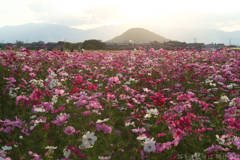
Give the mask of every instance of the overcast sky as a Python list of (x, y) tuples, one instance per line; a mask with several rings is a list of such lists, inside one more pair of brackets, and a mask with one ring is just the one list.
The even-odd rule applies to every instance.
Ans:
[(199, 1), (187, 0), (150, 0), (146, 1), (120, 0), (88, 0), (84, 1), (78, 0), (0, 0), (0, 27), (8, 25), (14, 26), (29, 23), (40, 23), (42, 22), (58, 24), (80, 29), (90, 29), (99, 27), (104, 25), (115, 24), (132, 24), (140, 26), (144, 24), (160, 26), (164, 27), (181, 28), (214, 29), (217, 29), (230, 32), (233, 31), (240, 30), (240, 0), (229, 0), (225, 1), (217, 0), (203, 0)]

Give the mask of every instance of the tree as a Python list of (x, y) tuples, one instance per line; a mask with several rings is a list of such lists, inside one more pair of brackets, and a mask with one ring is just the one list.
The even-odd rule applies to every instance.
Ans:
[(95, 49), (93, 50), (104, 49), (106, 46), (106, 44), (98, 40), (93, 40), (95, 39), (91, 40), (85, 40), (83, 43), (84, 50), (85, 49)]
[(81, 42), (76, 42), (78, 43), (73, 43), (71, 44), (71, 48), (76, 49), (78, 49), (79, 44), (81, 47), (83, 43)]
[(65, 42), (64, 44), (64, 48), (68, 49), (71, 48), (71, 43), (69, 42)]
[(18, 49), (19, 48), (22, 46), (24, 46), (24, 43), (20, 41), (19, 40), (16, 44)]

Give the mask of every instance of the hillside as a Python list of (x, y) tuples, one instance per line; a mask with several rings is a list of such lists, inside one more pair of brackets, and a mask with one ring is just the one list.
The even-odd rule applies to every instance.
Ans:
[(112, 39), (107, 41), (107, 42), (112, 43), (124, 43), (129, 42), (129, 40), (133, 41), (138, 44), (147, 43), (154, 41), (157, 41), (161, 43), (169, 41), (169, 39), (167, 39), (159, 35), (142, 28), (131, 28), (119, 36), (116, 37)]

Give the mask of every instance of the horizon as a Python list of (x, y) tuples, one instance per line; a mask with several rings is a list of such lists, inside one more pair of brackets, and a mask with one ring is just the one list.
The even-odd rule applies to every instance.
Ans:
[(117, 24), (132, 24), (144, 28), (145, 24), (163, 27), (175, 28), (175, 27), (187, 29), (213, 29), (227, 32), (240, 31), (240, 17), (239, 19), (240, 12), (238, 8), (239, 1), (234, 0), (230, 0), (226, 3), (221, 3), (215, 0), (210, 1), (204, 0), (200, 3), (194, 4), (187, 0), (180, 1), (174, 0), (170, 2), (168, 1), (157, 1), (151, 0), (144, 3), (137, 3), (134, 1), (128, 1), (124, 0), (120, 2), (113, 2), (109, 0), (105, 0), (101, 1), (91, 0), (83, 3), (72, 0), (65, 1), (63, 0), (20, 0), (16, 1), (12, 0), (4, 1), (6, 0), (0, 0), (1, 5), (0, 8), (0, 14), (2, 18), (0, 28), (7, 26), (16, 26), (31, 23), (46, 23), (63, 25), (72, 28), (83, 29), (81, 30), (95, 29), (103, 26)]

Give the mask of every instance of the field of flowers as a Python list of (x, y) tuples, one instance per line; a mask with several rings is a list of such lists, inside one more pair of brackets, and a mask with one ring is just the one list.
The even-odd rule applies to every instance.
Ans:
[(0, 153), (0, 160), (30, 160), (50, 159), (55, 160), (81, 159), (94, 160), (100, 159), (127, 160), (154, 159), (158, 160), (179, 159), (226, 159), (235, 160), (240, 159), (240, 98), (239, 94), (240, 88), (240, 52), (226, 49), (220, 51), (212, 50), (185, 50), (171, 51), (150, 49), (148, 52), (144, 50), (132, 51), (123, 51), (118, 53), (94, 52), (86, 51), (82, 53), (55, 52), (40, 50), (35, 53), (21, 47), (17, 52), (9, 50), (0, 50)]

